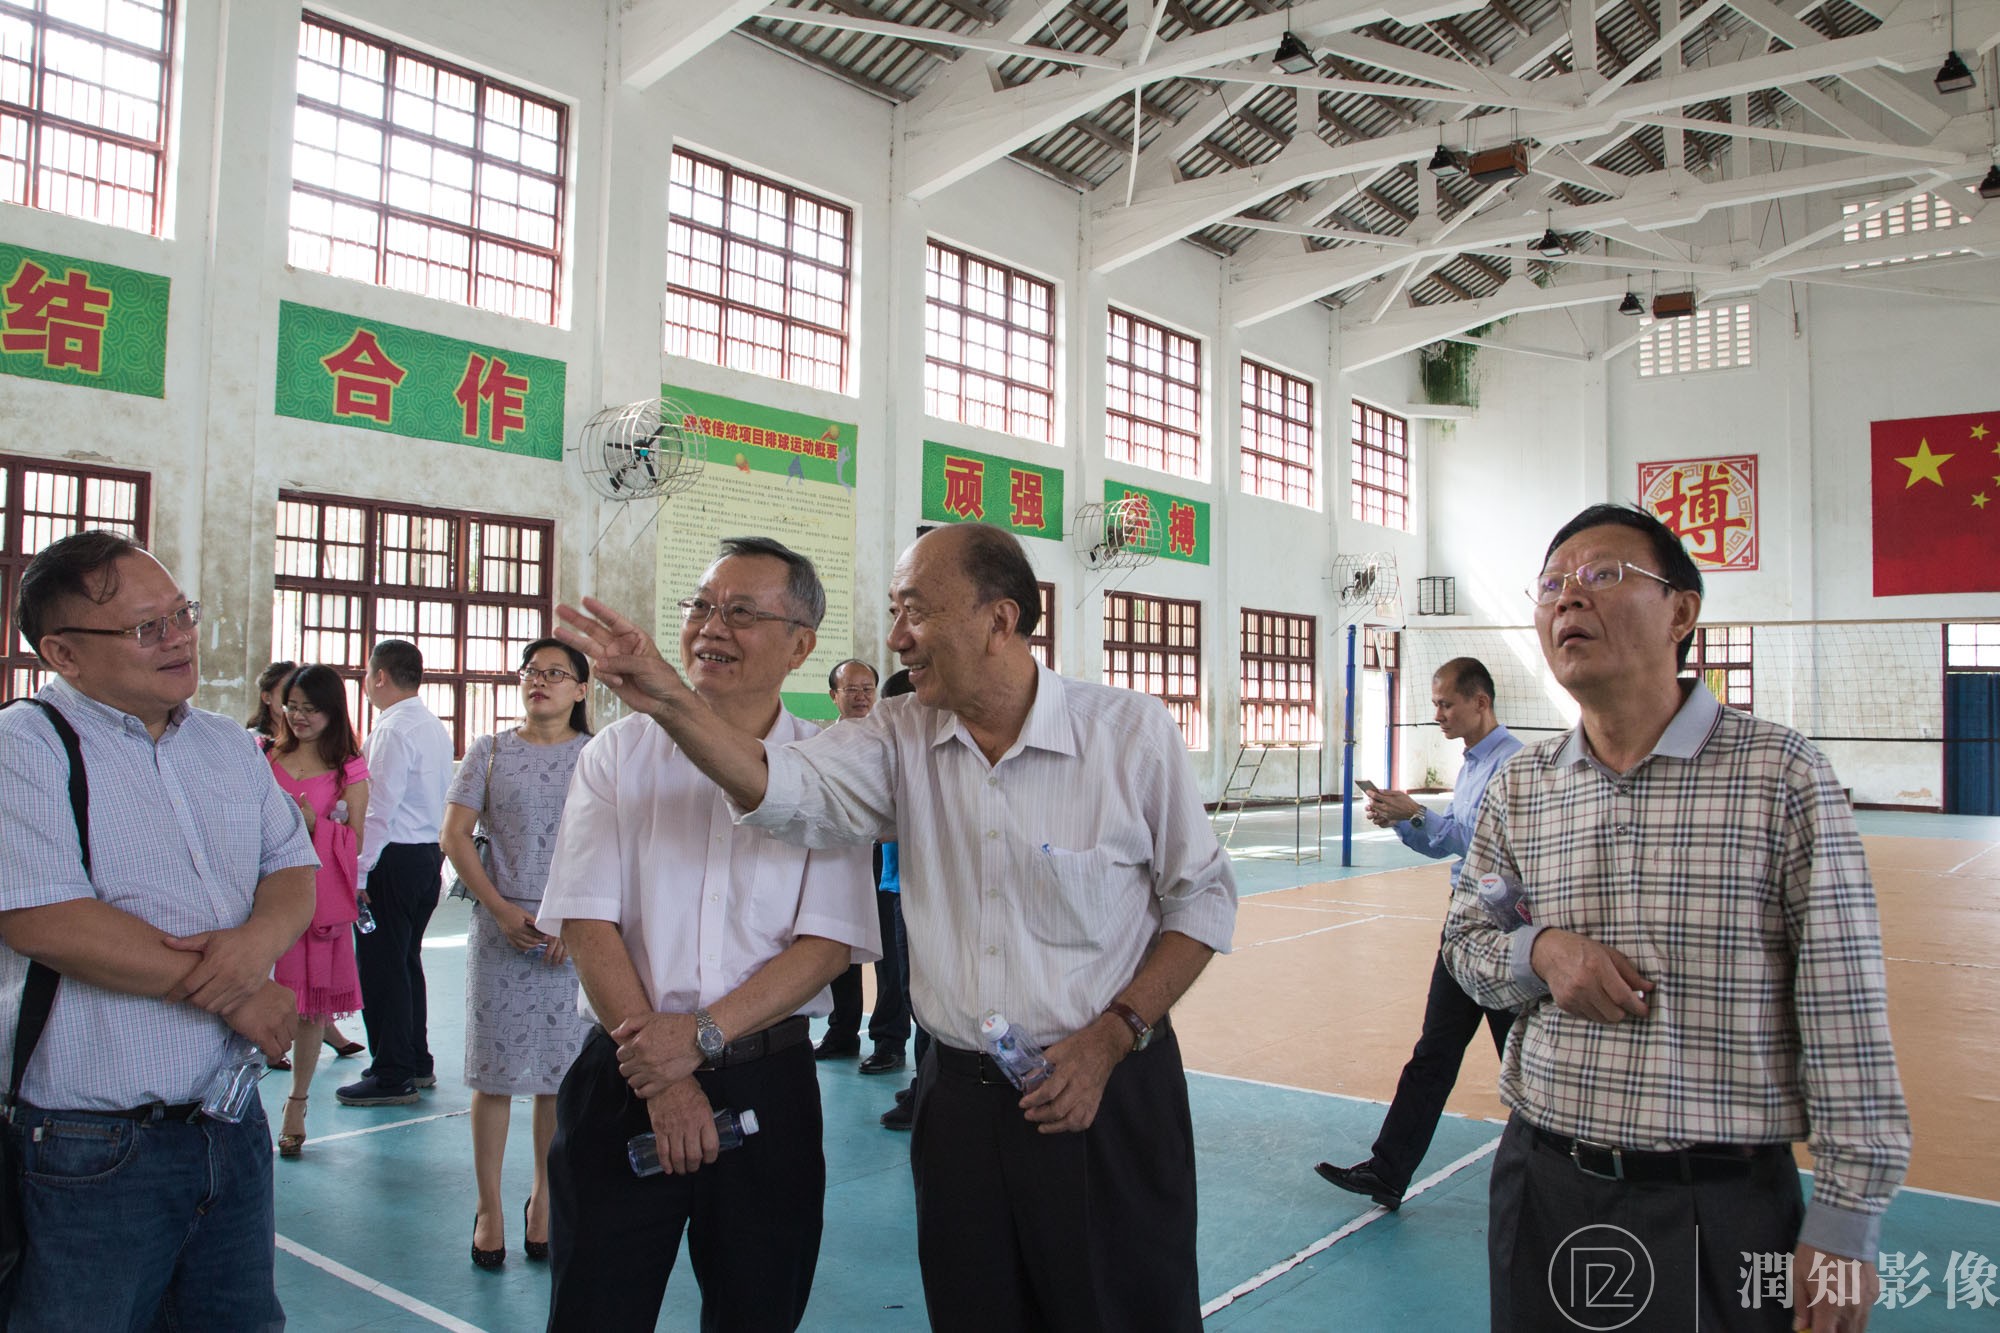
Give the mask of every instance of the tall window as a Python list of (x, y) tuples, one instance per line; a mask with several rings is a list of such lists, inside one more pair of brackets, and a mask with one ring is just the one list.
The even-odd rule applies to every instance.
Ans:
[(548, 324), (556, 321), (564, 198), (566, 112), (562, 104), (307, 12), (300, 27), (288, 257), (291, 265)]
[(145, 543), (148, 539), (149, 477), (143, 473), (0, 455), (0, 625), (5, 644), (4, 662), (0, 662), (0, 698), (22, 697), (37, 691), (48, 675), (33, 650), (14, 630), (15, 597), (22, 573), (35, 554), (56, 540), (87, 529), (107, 529)]
[(1680, 674), (1703, 680), (1718, 701), (1747, 712), (1753, 709), (1753, 629), (1748, 626), (1697, 627), (1687, 663)]
[(1029, 636), (1028, 643), (1031, 653), (1039, 663), (1051, 670), (1056, 670), (1055, 639), (1055, 584), (1040, 581), (1037, 585), (1039, 596), (1040, 616), (1034, 634)]
[[(1843, 204), (1843, 217), (1854, 218), (1843, 226), (1842, 243), (1853, 244), (1948, 228), (1966, 221), (1943, 196), (1927, 194), (1883, 209), (1867, 217), (1856, 217), (1880, 201), (1861, 201)], [(1941, 245), (1938, 250), (1896, 258), (1872, 260), (1843, 266), (1852, 269), (1915, 261), (1961, 252), (1948, 245)]]
[(1055, 359), (1054, 284), (932, 240), (926, 254), (925, 409), (929, 415), (1049, 443), (1053, 441)]
[(0, 0), (0, 200), (158, 235), (161, 229), (168, 99), (173, 65), (174, 0)]
[(1408, 424), (1405, 419), (1356, 400), (1352, 404), (1351, 513), (1355, 519), (1408, 531)]
[(356, 708), (368, 653), (379, 638), (404, 638), (416, 644), (425, 659), (424, 702), (451, 728), (459, 754), (471, 739), (519, 719), (516, 671), (522, 647), (547, 633), (552, 620), (553, 524), (547, 521), (428, 509), (285, 491), (278, 502), (272, 657), (335, 666), (350, 682), (350, 701)]
[(1112, 307), (1109, 311), (1106, 436), (1108, 457), (1190, 478), (1201, 478), (1201, 345), (1197, 340)]
[(1314, 742), (1320, 738), (1316, 704), (1316, 633), (1314, 616), (1243, 609), (1242, 614), (1241, 685), (1241, 734), (1245, 745), (1270, 745)]
[(1242, 362), (1241, 411), (1241, 482), (1244, 492), (1311, 508), (1318, 508), (1316, 477), (1317, 449), (1314, 432), (1314, 384), (1245, 358)]
[(1191, 750), (1207, 748), (1200, 696), (1200, 603), (1122, 593), (1106, 593), (1104, 629), (1105, 683), (1153, 695), (1166, 704)]
[(807, 192), (675, 147), (670, 170), (665, 350), (672, 355), (842, 393), (848, 379), (852, 219), (850, 209)]
[(1639, 377), (1649, 377), (1745, 367), (1751, 365), (1754, 346), (1751, 300), (1699, 308), (1690, 316), (1655, 321), (1649, 316), (1643, 317), (1637, 351)]

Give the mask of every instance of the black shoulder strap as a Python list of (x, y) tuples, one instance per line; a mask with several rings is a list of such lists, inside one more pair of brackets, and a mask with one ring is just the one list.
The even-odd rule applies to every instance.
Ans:
[[(31, 961), (24, 987), (13, 1047), (11, 1076), (7, 1094), (7, 1106), (16, 1103), (29, 1064), (51, 1012), (61, 974), (43, 964)], [(87, 876), (92, 872), (88, 811), (88, 784), (78, 736), (61, 712), (46, 701), (30, 698), (10, 701), (0, 707), (26, 702), (42, 711), (64, 746), (69, 762), (68, 791), (79, 840), (81, 862)]]

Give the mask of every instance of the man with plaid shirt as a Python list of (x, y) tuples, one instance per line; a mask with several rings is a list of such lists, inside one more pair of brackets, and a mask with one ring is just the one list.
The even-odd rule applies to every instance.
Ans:
[[(1891, 1045), (1876, 902), (1853, 817), (1828, 761), (1798, 732), (1720, 706), (1701, 682), (1678, 680), (1700, 612), (1702, 579), (1677, 538), (1650, 513), (1598, 504), (1558, 531), (1531, 591), (1542, 650), (1555, 678), (1581, 705), (1577, 729), (1526, 748), (1491, 784), (1446, 925), (1446, 964), (1482, 1006), (1521, 1008), (1500, 1078), (1512, 1116), (1492, 1165), (1489, 1259), (1494, 1330), (1582, 1327), (1861, 1330), (1875, 1295), (1879, 1221), (1907, 1167), (1911, 1133)], [(1790, 1255), (1796, 1316), (1771, 1301), (1749, 1309), (1741, 1294), (1745, 1256)], [(1813, 1202), (1805, 1209), (1790, 1144), (1807, 1140), (1817, 1166)], [(1492, 910), (1517, 888), (1526, 912)]]

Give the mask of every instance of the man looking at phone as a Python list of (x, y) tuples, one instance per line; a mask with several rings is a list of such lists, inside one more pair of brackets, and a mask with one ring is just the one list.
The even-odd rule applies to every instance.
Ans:
[[(1339, 1188), (1367, 1196), (1390, 1211), (1397, 1209), (1432, 1139), (1446, 1101), (1456, 1081), (1466, 1049), (1485, 1020), (1498, 1051), (1503, 1052), (1513, 1013), (1507, 1010), (1484, 1008), (1468, 995), (1446, 969), (1441, 954), (1434, 962), (1421, 1037), (1401, 1074), (1393, 1100), (1367, 1160), (1345, 1168), (1321, 1161), (1315, 1171)], [(1488, 782), (1523, 745), (1495, 718), (1492, 676), (1477, 658), (1459, 657), (1443, 663), (1431, 681), (1436, 720), (1445, 739), (1465, 742), (1464, 760), (1447, 810), (1430, 813), (1404, 792), (1367, 787), (1369, 798), (1365, 816), (1379, 827), (1391, 828), (1405, 845), (1428, 857), (1458, 856), (1450, 880), (1456, 886)]]

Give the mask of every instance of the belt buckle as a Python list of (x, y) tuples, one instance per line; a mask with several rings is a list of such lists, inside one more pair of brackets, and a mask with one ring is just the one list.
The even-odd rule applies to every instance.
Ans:
[[(1599, 1144), (1573, 1137), (1569, 1154), (1575, 1167), (1582, 1173), (1596, 1178), (1623, 1182), (1625, 1178), (1621, 1149), (1616, 1146)], [(1585, 1148), (1609, 1154), (1613, 1170), (1609, 1173), (1595, 1170), (1583, 1163), (1580, 1150)]]

